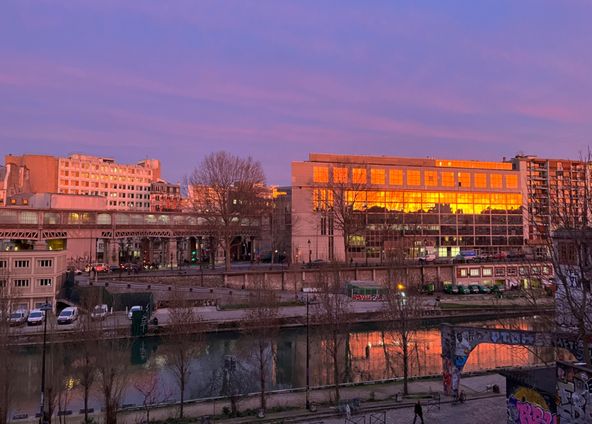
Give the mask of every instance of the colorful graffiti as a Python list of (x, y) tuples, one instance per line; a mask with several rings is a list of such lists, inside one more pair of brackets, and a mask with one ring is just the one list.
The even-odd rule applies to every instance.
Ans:
[(579, 424), (592, 422), (592, 370), (584, 367), (564, 362), (557, 361), (557, 377), (558, 413), (561, 423)]
[(555, 424), (558, 422), (556, 413), (550, 410), (554, 403), (548, 400), (540, 393), (533, 389), (525, 387), (518, 387), (508, 398), (508, 424)]

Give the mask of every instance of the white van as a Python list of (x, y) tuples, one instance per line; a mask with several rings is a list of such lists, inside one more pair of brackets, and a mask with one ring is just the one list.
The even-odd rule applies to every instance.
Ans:
[(57, 319), (57, 322), (59, 325), (64, 324), (71, 324), (77, 320), (79, 315), (79, 312), (77, 307), (68, 307), (63, 310), (60, 313)]

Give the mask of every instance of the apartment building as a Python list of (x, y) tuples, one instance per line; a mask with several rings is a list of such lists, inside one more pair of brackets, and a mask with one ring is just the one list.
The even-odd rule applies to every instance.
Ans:
[(181, 193), (179, 184), (172, 184), (163, 180), (159, 180), (151, 183), (150, 196), (150, 205), (151, 211), (156, 212), (178, 211), (181, 210)]
[[(477, 249), (483, 253), (494, 253), (523, 247), (524, 242), (522, 210), (525, 204), (520, 185), (520, 173), (510, 162), (493, 162), (403, 158), (395, 157), (310, 154), (308, 161), (292, 163), (292, 260), (301, 262), (318, 259), (343, 261), (347, 257), (356, 262), (378, 262), (386, 260), (393, 251), (403, 248), (408, 256), (418, 256), (428, 248), (435, 250), (439, 257), (454, 257), (463, 249)], [(337, 204), (339, 196), (350, 209), (349, 223), (355, 223), (355, 229), (344, 238), (345, 226)]]
[(8, 175), (6, 177), (6, 204), (9, 204), (8, 199), (22, 193), (52, 193), (76, 195), (101, 196), (107, 199), (106, 205), (107, 209), (123, 210), (134, 210), (151, 211), (151, 191), (153, 182), (161, 181), (160, 161), (153, 159), (149, 159), (133, 164), (116, 164), (115, 159), (78, 154), (74, 154), (67, 157), (59, 157), (44, 155), (5, 156), (5, 162)]
[(8, 251), (2, 250), (0, 254), (0, 285), (10, 300), (12, 310), (25, 309), (30, 310), (46, 302), (46, 298), (52, 304), (55, 311), (56, 296), (65, 280), (67, 267), (65, 251), (33, 250)]
[(584, 209), (589, 210), (590, 206), (585, 204), (590, 196), (590, 164), (580, 160), (551, 159), (522, 155), (512, 159), (513, 167), (521, 173), (521, 189), (525, 197), (525, 237), (530, 245), (546, 245), (554, 228), (561, 225), (561, 222), (557, 222), (561, 214), (573, 213), (582, 215)]

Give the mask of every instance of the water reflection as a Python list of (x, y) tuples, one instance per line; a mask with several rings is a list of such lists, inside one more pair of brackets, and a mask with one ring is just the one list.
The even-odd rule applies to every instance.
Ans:
[[(186, 400), (228, 394), (231, 389), (244, 393), (257, 391), (257, 371), (250, 351), (250, 339), (246, 336), (228, 333), (208, 335), (201, 353), (192, 360), (191, 373), (187, 387)], [(393, 334), (375, 329), (368, 329), (343, 334), (343, 351), (339, 354), (346, 380), (356, 382), (402, 376), (402, 365), (400, 349)], [(130, 360), (127, 369), (130, 375), (128, 386), (122, 404), (140, 404), (143, 398), (133, 384), (148, 384), (153, 378), (158, 378), (169, 400), (178, 399), (179, 395), (173, 375), (167, 364), (166, 351), (175, 347), (167, 339), (145, 338), (126, 345), (114, 345)], [(282, 389), (305, 386), (306, 378), (305, 362), (306, 352), (306, 340), (304, 328), (279, 332), (273, 347), (276, 361), (270, 365), (268, 387), (275, 389)], [(526, 348), (511, 346), (482, 344), (471, 353), (464, 372), (507, 366), (525, 366), (553, 360), (553, 351), (549, 348)], [(39, 393), (41, 352), (40, 348), (27, 348), (19, 351), (12, 378), (15, 382), (13, 412), (33, 414), (38, 406)], [(417, 376), (441, 374), (441, 344), (439, 328), (420, 330), (412, 337), (410, 353), (410, 374)], [(311, 385), (332, 384), (332, 373), (327, 361), (322, 335), (316, 334), (311, 339)], [(65, 384), (72, 386), (68, 408), (76, 412), (82, 408), (81, 389), (76, 384), (75, 366), (80, 349), (73, 343), (62, 349), (66, 371)], [(96, 386), (91, 395), (90, 407), (100, 410), (102, 403)], [(534, 327), (526, 321), (517, 319), (510, 322), (513, 328), (528, 329)], [(499, 323), (489, 323), (495, 327)]]

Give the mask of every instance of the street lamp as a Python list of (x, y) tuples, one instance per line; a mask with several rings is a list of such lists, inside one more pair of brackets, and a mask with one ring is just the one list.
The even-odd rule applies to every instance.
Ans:
[(309, 265), (311, 265), (312, 261), (312, 256), (311, 243), (310, 239), (307, 241), (309, 253)]
[(45, 300), (45, 304), (41, 305), (39, 309), (43, 310), (44, 316), (44, 328), (43, 337), (42, 360), (41, 390), (40, 397), (40, 412), (39, 423), (43, 424), (46, 420), (44, 408), (45, 404), (44, 394), (45, 390), (45, 378), (46, 348), (47, 328), (48, 314), (52, 308), (51, 304), (48, 303), (47, 297)]

